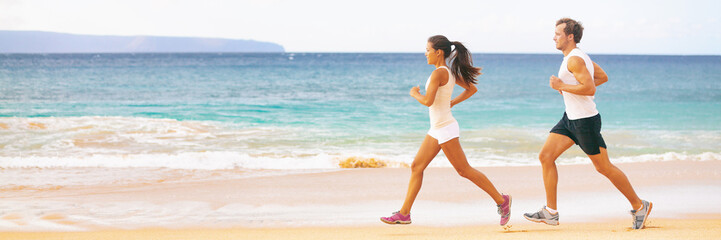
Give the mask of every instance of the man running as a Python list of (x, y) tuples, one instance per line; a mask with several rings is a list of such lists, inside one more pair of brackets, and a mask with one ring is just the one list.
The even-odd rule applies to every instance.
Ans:
[(579, 22), (569, 18), (562, 18), (556, 22), (554, 39), (557, 49), (563, 52), (564, 58), (557, 76), (550, 76), (550, 87), (558, 91), (563, 95), (565, 106), (565, 112), (561, 120), (552, 129), (539, 155), (539, 159), (542, 165), (544, 182), (546, 194), (546, 205), (537, 212), (524, 214), (525, 218), (531, 221), (555, 225), (559, 225), (559, 214), (557, 210), (557, 189), (558, 175), (555, 160), (575, 143), (586, 153), (593, 163), (597, 171), (607, 177), (614, 185), (628, 200), (632, 206), (633, 229), (642, 229), (652, 208), (652, 203), (639, 198), (624, 173), (610, 162), (605, 143), (600, 133), (601, 127), (601, 118), (594, 102), (594, 96), (597, 86), (607, 81), (606, 73), (576, 46), (582, 38), (583, 28)]

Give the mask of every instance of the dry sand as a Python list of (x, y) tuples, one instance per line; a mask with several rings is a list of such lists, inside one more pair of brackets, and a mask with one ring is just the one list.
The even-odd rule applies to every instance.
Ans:
[(291, 228), (241, 228), (219, 229), (151, 229), (129, 230), (115, 230), (80, 232), (43, 232), (21, 233), (0, 233), (1, 239), (102, 239), (107, 240), (146, 239), (150, 240), (213, 239), (392, 239), (545, 239), (553, 240), (564, 239), (600, 239), (604, 240), (625, 239), (721, 239), (721, 220), (697, 219), (654, 219), (646, 229), (640, 230), (632, 230), (628, 227), (628, 222), (581, 223), (563, 224), (553, 227), (542, 225), (526, 223), (515, 225), (508, 229), (497, 226), (486, 225), (455, 227), (399, 226), (387, 226), (381, 225), (370, 227), (313, 227)]
[[(721, 161), (701, 162), (660, 162), (617, 164), (627, 175), (641, 197), (655, 202), (647, 230), (630, 230), (631, 218), (628, 214), (628, 203), (606, 178), (597, 173), (591, 164), (559, 166), (559, 207), (562, 214), (561, 225), (555, 227), (527, 222), (522, 216), (523, 212), (535, 211), (545, 203), (540, 167), (488, 167), (479, 169), (491, 179), (499, 190), (515, 196), (510, 230), (496, 225), (497, 217), (492, 200), (470, 182), (457, 176), (452, 168), (431, 168), (426, 171), (423, 187), (413, 210), (413, 224), (408, 226), (391, 226), (380, 223), (377, 218), (398, 209), (404, 197), (410, 169), (354, 169), (325, 172), (224, 180), (217, 180), (125, 186), (92, 186), (56, 189), (48, 191), (5, 190), (1, 201), (54, 201), (82, 206), (87, 203), (112, 202), (145, 202), (149, 204), (162, 204), (184, 202), (206, 202), (212, 209), (232, 205), (263, 207), (273, 206), (282, 210), (293, 209), (291, 214), (256, 221), (252, 218), (218, 225), (190, 221), (167, 225), (144, 225), (102, 226), (76, 221), (67, 216), (76, 215), (78, 210), (47, 212), (39, 218), (61, 224), (76, 226), (85, 230), (74, 232), (18, 229), (0, 233), (0, 239), (531, 239), (721, 239)], [(23, 214), (10, 212), (1, 217), (6, 221), (15, 222), (29, 221)], [(315, 214), (308, 213), (329, 210), (348, 209), (341, 214), (326, 212)], [(333, 219), (351, 219), (336, 223)], [(305, 215), (315, 220), (305, 222)]]

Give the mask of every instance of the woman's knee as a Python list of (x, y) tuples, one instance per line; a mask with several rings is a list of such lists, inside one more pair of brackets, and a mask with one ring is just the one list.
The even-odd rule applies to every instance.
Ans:
[(411, 165), (411, 169), (413, 174), (422, 174), (425, 169), (427, 165), (426, 164), (418, 163), (418, 161), (414, 161)]
[(469, 178), (472, 174), (472, 173), (474, 170), (476, 170), (469, 166), (464, 166), (466, 167), (458, 167), (454, 169), (457, 171), (458, 175), (464, 178)]

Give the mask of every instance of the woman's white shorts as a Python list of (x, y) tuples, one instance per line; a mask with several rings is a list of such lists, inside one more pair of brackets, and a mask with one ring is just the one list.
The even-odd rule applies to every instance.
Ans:
[(457, 121), (454, 121), (454, 122), (446, 126), (436, 129), (431, 128), (428, 132), (427, 134), (436, 139), (437, 140), (439, 145), (444, 143), (454, 138), (458, 138), (460, 133), (459, 126)]

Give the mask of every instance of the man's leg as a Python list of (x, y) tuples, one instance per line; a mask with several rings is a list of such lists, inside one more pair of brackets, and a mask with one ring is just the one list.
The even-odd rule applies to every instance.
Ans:
[[(541, 222), (550, 225), (559, 225), (559, 215), (546, 208), (556, 209), (557, 188), (558, 176), (555, 162), (558, 157), (575, 143), (571, 138), (565, 135), (554, 132), (551, 132), (548, 137), (539, 155), (539, 159), (542, 165), (544, 182), (547, 202), (545, 207), (534, 213), (525, 213), (524, 217), (528, 220), (535, 222)], [(565, 130), (555, 128), (551, 131), (559, 130), (557, 131), (562, 132)]]
[(555, 133), (550, 133), (539, 155), (539, 159), (542, 165), (544, 183), (547, 201), (546, 206), (553, 209), (557, 209), (557, 189), (558, 175), (555, 162), (558, 157), (569, 148), (574, 145), (574, 141), (570, 138), (564, 135)]
[(641, 200), (637, 195), (626, 176), (623, 172), (610, 162), (606, 149), (600, 146), (600, 153), (595, 155), (588, 155), (591, 160), (596, 168), (597, 171), (608, 178), (613, 184), (628, 200), (632, 206), (632, 209), (640, 209), (643, 204)]

